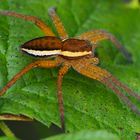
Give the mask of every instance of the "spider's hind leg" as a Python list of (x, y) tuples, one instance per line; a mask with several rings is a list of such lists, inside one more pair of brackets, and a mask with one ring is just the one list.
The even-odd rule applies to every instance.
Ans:
[[(140, 111), (137, 107), (137, 106), (134, 105), (127, 96), (123, 94), (121, 88), (123, 87), (119, 87), (119, 86), (115, 84), (117, 83), (111, 80), (113, 79), (110, 78), (108, 79), (106, 79), (102, 80), (103, 85), (104, 84), (115, 92), (122, 101), (134, 112), (139, 115), (140, 115)], [(133, 97), (134, 97), (139, 100), (140, 100), (140, 96), (133, 92), (128, 92), (128, 90), (126, 90), (130, 88), (127, 87), (127, 89), (125, 88), (122, 89), (129, 94)]]
[(98, 81), (105, 85), (113, 91), (114, 91), (114, 92), (131, 110), (139, 115), (140, 115), (140, 109), (137, 108), (125, 94), (126, 92), (129, 96), (130, 95), (140, 101), (140, 96), (132, 91), (132, 90), (120, 82), (113, 76), (107, 71), (103, 69), (99, 68), (101, 67), (90, 65), (92, 64), (87, 64), (86, 68), (85, 65), (88, 62), (85, 62), (83, 61), (83, 65), (82, 63), (78, 63), (74, 65), (73, 64), (73, 68), (81, 74), (82, 74), (88, 77)]

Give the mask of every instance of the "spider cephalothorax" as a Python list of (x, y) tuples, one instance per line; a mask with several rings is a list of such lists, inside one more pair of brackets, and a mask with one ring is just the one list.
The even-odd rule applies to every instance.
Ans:
[[(0, 92), (0, 95), (3, 95), (19, 78), (33, 68), (38, 67), (45, 68), (49, 68), (56, 67), (60, 66), (60, 69), (58, 73), (57, 84), (57, 92), (59, 108), (61, 121), (61, 125), (63, 129), (65, 128), (64, 117), (64, 111), (62, 93), (62, 81), (64, 76), (71, 66), (75, 70), (81, 74), (98, 81), (102, 83), (114, 91), (119, 98), (123, 100), (130, 108), (133, 111), (140, 115), (140, 110), (130, 101), (128, 97), (123, 94), (122, 91), (126, 92), (130, 95), (139, 100), (140, 100), (140, 96), (132, 91), (132, 90), (125, 85), (120, 82), (113, 76), (107, 71), (97, 66), (98, 62), (99, 62), (98, 58), (94, 57), (93, 51), (92, 50), (96, 48), (99, 41), (107, 39), (114, 43), (119, 50), (129, 62), (132, 61), (130, 53), (127, 51), (113, 35), (103, 30), (95, 30), (84, 33), (78, 36), (73, 38), (69, 38), (65, 30), (63, 25), (60, 20), (53, 8), (49, 9), (49, 15), (50, 15), (60, 36), (59, 38), (55, 36), (51, 29), (42, 21), (37, 18), (32, 16), (28, 16), (20, 14), (14, 12), (4, 11), (0, 12), (0, 14), (8, 16), (12, 16), (26, 20), (34, 23), (43, 31), (45, 35), (44, 37), (36, 38), (25, 43), (21, 47), (21, 51), (33, 56), (42, 58), (41, 60), (37, 60), (34, 62), (28, 65), (22, 70), (14, 76)], [(52, 57), (53, 55), (54, 59), (42, 59), (47, 56), (48, 58)]]

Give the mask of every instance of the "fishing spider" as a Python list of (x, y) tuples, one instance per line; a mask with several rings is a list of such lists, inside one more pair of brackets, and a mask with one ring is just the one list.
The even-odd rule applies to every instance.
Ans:
[[(28, 65), (13, 77), (7, 84), (0, 92), (0, 96), (2, 96), (19, 78), (32, 69), (37, 67), (46, 68), (60, 67), (58, 74), (57, 83), (57, 93), (59, 109), (61, 122), (61, 127), (65, 130), (64, 115), (64, 110), (62, 92), (62, 84), (63, 78), (70, 68), (72, 68), (81, 74), (100, 82), (115, 92), (116, 94), (131, 110), (140, 115), (140, 111), (129, 99), (129, 98), (122, 93), (122, 90), (126, 92), (130, 95), (139, 100), (140, 100), (140, 96), (132, 91), (132, 90), (125, 85), (120, 82), (106, 70), (99, 67), (96, 65), (99, 63), (99, 59), (94, 56), (93, 52), (96, 48), (99, 41), (104, 40), (110, 40), (125, 57), (129, 61), (131, 61), (131, 57), (130, 53), (126, 50), (114, 36), (106, 31), (102, 30), (93, 30), (82, 34), (73, 38), (69, 38), (68, 34), (67, 34), (63, 25), (60, 19), (56, 13), (54, 8), (49, 8), (49, 14), (55, 26), (60, 37), (56, 37), (50, 28), (42, 21), (36, 17), (32, 16), (27, 16), (25, 15), (7, 11), (1, 11), (0, 14), (7, 16), (11, 16), (33, 22), (37, 26), (44, 32), (45, 36), (31, 40), (21, 45), (21, 50), (23, 52), (36, 57), (41, 57), (42, 60), (38, 60)], [(49, 58), (53, 56), (53, 59), (43, 59), (47, 57)]]

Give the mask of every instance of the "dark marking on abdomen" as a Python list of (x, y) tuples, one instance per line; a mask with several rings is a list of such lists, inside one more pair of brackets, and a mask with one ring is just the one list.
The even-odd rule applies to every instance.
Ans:
[(45, 37), (36, 38), (29, 41), (25, 43), (21, 46), (21, 50), (23, 48), (30, 50), (43, 50), (41, 51), (45, 50), (43, 51), (47, 50), (45, 51), (50, 50), (60, 50), (62, 48), (62, 44), (60, 39), (56, 37), (50, 36), (43, 36)]

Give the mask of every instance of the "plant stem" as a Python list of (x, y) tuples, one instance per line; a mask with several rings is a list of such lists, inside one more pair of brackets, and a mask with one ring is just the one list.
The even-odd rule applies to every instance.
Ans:
[(14, 134), (6, 124), (2, 121), (0, 121), (0, 128), (7, 137), (11, 137), (17, 139)]

